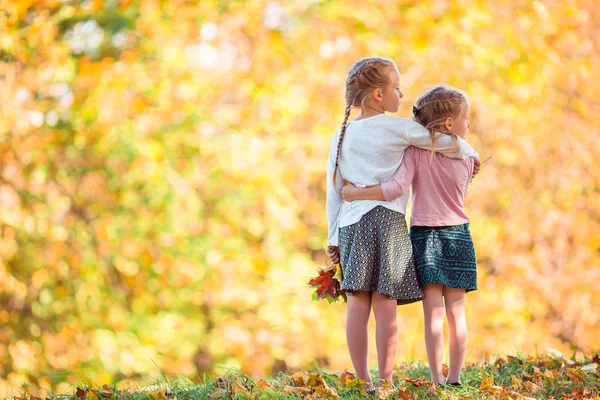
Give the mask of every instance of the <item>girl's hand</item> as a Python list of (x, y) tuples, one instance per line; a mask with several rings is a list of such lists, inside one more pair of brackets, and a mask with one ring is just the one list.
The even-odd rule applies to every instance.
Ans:
[(346, 201), (350, 202), (356, 200), (357, 200), (358, 190), (353, 184), (346, 184), (342, 189), (342, 197), (344, 201)]
[(340, 260), (339, 246), (328, 246), (326, 253), (330, 260), (331, 260), (332, 264), (339, 264)]
[(481, 166), (481, 164), (479, 160), (475, 158), (474, 160), (474, 164), (473, 177), (474, 177), (479, 173)]

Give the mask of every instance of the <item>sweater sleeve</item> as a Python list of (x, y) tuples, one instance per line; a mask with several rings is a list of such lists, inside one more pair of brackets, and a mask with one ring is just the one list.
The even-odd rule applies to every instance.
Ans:
[(339, 135), (339, 129), (334, 136), (331, 143), (330, 148), (327, 169), (327, 181), (326, 185), (327, 189), (326, 194), (326, 209), (328, 224), (328, 245), (334, 246), (338, 246), (339, 242), (339, 216), (343, 200), (341, 194), (343, 183), (339, 167), (336, 176), (336, 186), (333, 185), (333, 176), (335, 165)]
[[(434, 150), (443, 154), (451, 158), (465, 159), (469, 157), (473, 157), (479, 159), (479, 154), (463, 139), (459, 137), (455, 137), (457, 142), (455, 146), (453, 136), (453, 135), (437, 133), (438, 137), (435, 144)], [(409, 144), (416, 147), (429, 150), (431, 149), (431, 137), (428, 130), (418, 123), (417, 122), (408, 120), (406, 129), (408, 137)]]
[(409, 192), (409, 188), (413, 179), (416, 168), (416, 156), (418, 156), (414, 150), (414, 147), (409, 147), (404, 153), (404, 155), (402, 163), (390, 181), (381, 184), (381, 189), (386, 201), (391, 201)]

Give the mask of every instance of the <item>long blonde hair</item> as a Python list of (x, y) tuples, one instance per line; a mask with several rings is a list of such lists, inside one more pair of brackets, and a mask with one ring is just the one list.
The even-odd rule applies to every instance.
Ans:
[[(432, 144), (432, 158), (434, 153), (435, 143), (439, 136), (435, 133), (442, 133), (446, 132), (445, 122), (447, 118), (457, 118), (461, 111), (462, 106), (468, 103), (468, 97), (464, 92), (449, 86), (437, 86), (419, 97), (413, 109), (413, 119), (425, 127), (430, 132)], [(452, 147), (457, 146), (457, 137), (453, 135), (453, 141)]]
[(333, 184), (336, 189), (336, 179), (342, 141), (344, 137), (351, 109), (355, 107), (363, 108), (366, 98), (375, 89), (379, 88), (383, 89), (390, 83), (390, 70), (397, 70), (397, 66), (391, 59), (380, 57), (362, 58), (355, 63), (349, 71), (346, 79), (345, 102), (346, 104), (345, 113), (339, 137), (336, 156), (335, 167), (333, 175)]

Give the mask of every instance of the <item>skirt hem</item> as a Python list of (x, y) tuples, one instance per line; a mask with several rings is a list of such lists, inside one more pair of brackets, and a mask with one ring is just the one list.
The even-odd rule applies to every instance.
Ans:
[(397, 301), (397, 305), (404, 305), (413, 303), (418, 302), (423, 300), (423, 295), (420, 294), (415, 297), (409, 297), (399, 298), (392, 294), (383, 292), (372, 288), (342, 288), (342, 289), (347, 295), (352, 296), (354, 292), (362, 291), (369, 292), (376, 292), (381, 295), (387, 296)]

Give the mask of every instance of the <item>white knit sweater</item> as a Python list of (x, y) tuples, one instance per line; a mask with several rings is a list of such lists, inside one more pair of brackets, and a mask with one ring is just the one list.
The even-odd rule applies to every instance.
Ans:
[[(431, 140), (429, 132), (422, 125), (408, 119), (382, 114), (373, 117), (352, 121), (348, 124), (342, 143), (335, 188), (332, 181), (339, 136), (341, 129), (337, 130), (331, 143), (327, 172), (327, 202), (326, 206), (329, 229), (328, 236), (328, 244), (338, 246), (339, 228), (358, 222), (362, 216), (375, 207), (380, 205), (405, 214), (408, 200), (408, 193), (390, 202), (370, 200), (361, 200), (350, 202), (344, 202), (340, 194), (344, 179), (358, 186), (373, 186), (389, 181), (402, 162), (404, 151), (408, 146), (431, 149)], [(469, 157), (479, 158), (478, 154), (464, 139), (458, 138), (458, 146), (452, 147), (452, 135), (441, 135), (436, 141), (435, 150), (450, 157), (465, 159)]]

